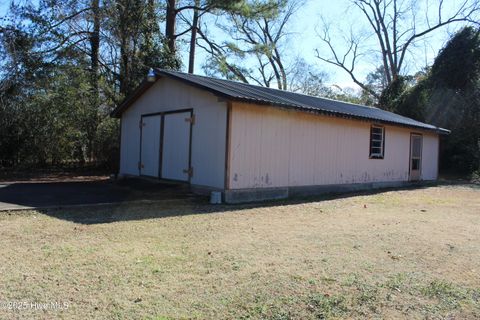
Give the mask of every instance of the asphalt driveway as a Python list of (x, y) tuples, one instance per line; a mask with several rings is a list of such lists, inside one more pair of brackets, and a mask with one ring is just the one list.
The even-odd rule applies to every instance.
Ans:
[(130, 201), (147, 200), (178, 199), (192, 196), (185, 185), (162, 183), (155, 181), (150, 181), (139, 179), (129, 179), (121, 181), (113, 182), (107, 179), (95, 179), (90, 181), (64, 181), (58, 182), (44, 181), (5, 183), (0, 183), (0, 211), (5, 210), (9, 210), (31, 208), (61, 207), (75, 205), (91, 205), (109, 203), (118, 203)]

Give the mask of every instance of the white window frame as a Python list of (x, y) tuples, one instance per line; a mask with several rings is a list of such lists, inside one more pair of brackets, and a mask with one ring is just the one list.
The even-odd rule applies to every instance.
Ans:
[[(382, 159), (384, 158), (385, 134), (385, 128), (384, 126), (376, 125), (372, 125), (370, 129), (370, 138), (369, 155), (370, 159)], [(375, 129), (381, 129), (381, 139), (374, 139), (373, 136), (373, 130)], [(380, 147), (373, 147), (373, 142), (380, 142)], [(380, 149), (380, 152), (373, 152), (372, 149)], [(374, 133), (378, 135), (380, 133)]]

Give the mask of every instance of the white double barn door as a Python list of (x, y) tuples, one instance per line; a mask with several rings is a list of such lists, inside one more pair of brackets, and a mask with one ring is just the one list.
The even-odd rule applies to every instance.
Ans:
[(141, 127), (140, 175), (172, 180), (184, 181), (188, 181), (191, 173), (190, 162), (190, 148), (192, 111), (183, 111), (181, 112), (168, 112), (161, 114), (141, 116)]

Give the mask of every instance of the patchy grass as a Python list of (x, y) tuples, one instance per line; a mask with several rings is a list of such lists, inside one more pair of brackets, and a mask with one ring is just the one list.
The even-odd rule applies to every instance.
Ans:
[[(162, 204), (126, 206), (90, 209), (73, 209), (65, 211), (1, 213), (0, 256), (0, 318), (131, 319), (296, 319), (385, 318), (474, 319), (480, 316), (480, 189), (467, 186), (441, 186), (415, 190), (392, 191), (368, 195), (358, 195), (305, 203), (281, 202), (263, 205), (213, 206), (193, 201), (167, 201)], [(13, 303), (21, 310), (10, 310)], [(42, 303), (51, 304), (41, 309)]]

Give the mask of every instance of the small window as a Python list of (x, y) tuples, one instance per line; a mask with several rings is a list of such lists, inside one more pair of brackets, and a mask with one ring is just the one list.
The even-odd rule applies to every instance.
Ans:
[(384, 157), (384, 138), (385, 134), (384, 127), (380, 126), (372, 126), (371, 128), (370, 139), (370, 158), (379, 159), (383, 159)]
[(412, 159), (412, 170), (420, 170), (420, 159)]

